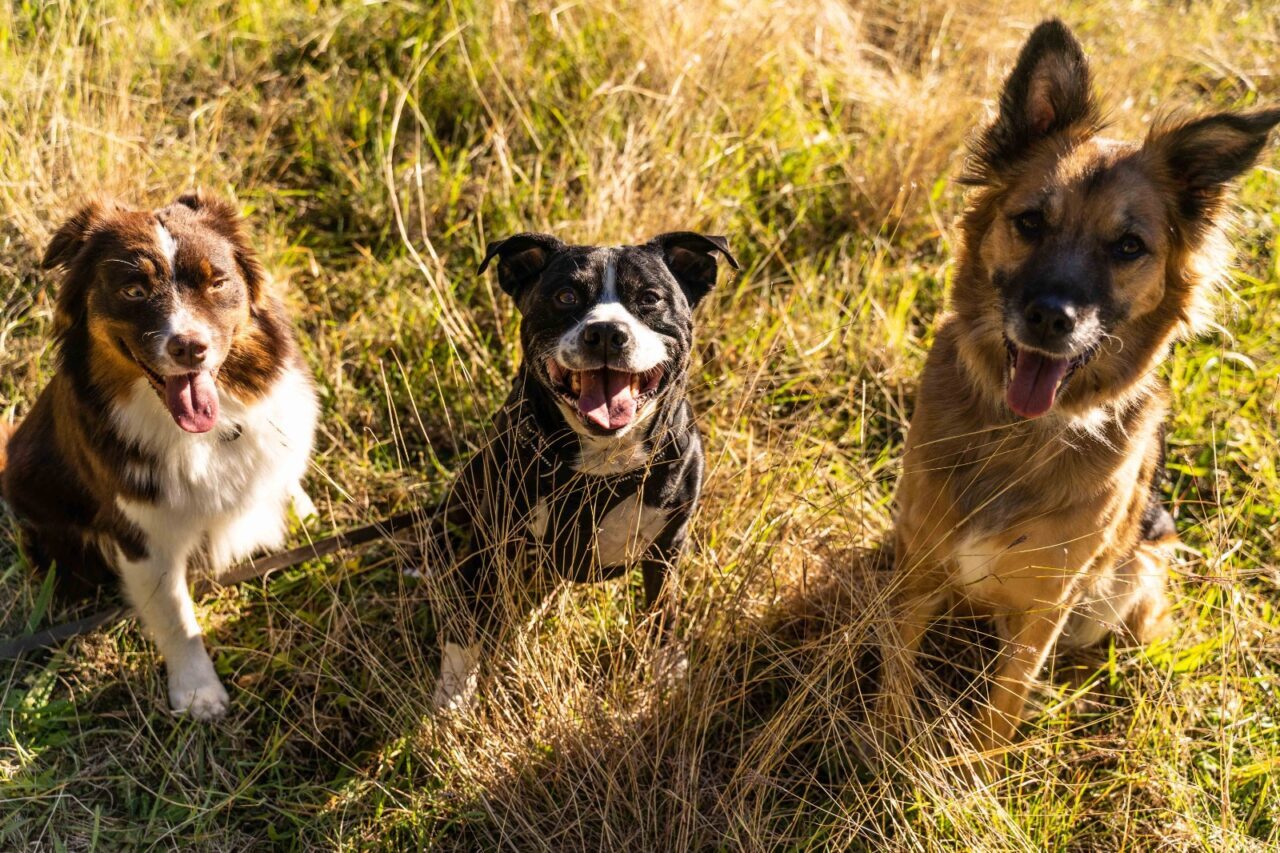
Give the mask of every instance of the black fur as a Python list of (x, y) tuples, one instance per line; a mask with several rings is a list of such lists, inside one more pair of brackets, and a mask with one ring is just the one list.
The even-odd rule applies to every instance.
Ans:
[[(446, 498), (427, 561), (452, 581), (444, 586), (462, 599), (443, 607), (442, 639), (472, 641), (497, 633), (506, 622), (503, 591), (543, 592), (557, 581), (590, 582), (616, 578), (638, 562), (643, 572), (646, 603), (652, 606), (685, 545), (689, 520), (699, 497), (704, 467), (703, 445), (684, 389), (693, 341), (693, 307), (714, 286), (717, 254), (737, 268), (724, 239), (683, 232), (658, 237), (646, 244), (612, 249), (567, 245), (545, 234), (522, 234), (490, 245), (479, 269), (482, 273), (496, 257), (500, 284), (520, 307), (523, 360), (506, 403), (495, 416), (492, 436), (458, 476)], [(546, 367), (561, 338), (594, 309), (605, 293), (606, 264), (612, 266), (617, 302), (664, 341), (667, 354), (663, 383), (652, 404), (656, 408), (624, 438), (595, 437), (587, 424), (570, 422), (565, 403)], [(611, 510), (638, 498), (647, 509), (665, 512), (660, 530), (635, 561), (602, 564), (597, 555), (598, 527)], [(591, 449), (611, 442), (633, 442), (637, 449), (635, 467), (602, 473), (578, 469)], [(570, 287), (581, 299), (573, 308), (556, 303), (555, 296)]]
[[(963, 183), (972, 185), (987, 184), (1003, 170), (1015, 167), (1038, 142), (1073, 129), (1092, 135), (1100, 124), (1099, 112), (1091, 91), (1091, 76), (1082, 47), (1066, 25), (1058, 19), (1049, 19), (1038, 25), (1023, 46), (1014, 69), (1005, 82), (1000, 98), (998, 117), (975, 138)], [(1038, 122), (1030, 104), (1036, 82), (1051, 105), (1048, 122)]]

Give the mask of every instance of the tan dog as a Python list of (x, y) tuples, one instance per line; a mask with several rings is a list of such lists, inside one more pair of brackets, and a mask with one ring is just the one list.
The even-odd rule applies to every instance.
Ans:
[(1145, 645), (1169, 630), (1168, 559), (1175, 528), (1158, 497), (1168, 393), (1156, 370), (1173, 343), (1196, 330), (1208, 293), (1226, 268), (1222, 222), (1226, 183), (1253, 165), (1280, 110), (1159, 122), (1140, 144), (1104, 139), (1082, 48), (1062, 23), (1048, 20), (1033, 31), (1002, 91), (998, 118), (977, 137), (965, 182), (974, 187), (962, 224), (963, 238), (949, 311), (943, 316), (923, 374), (907, 444), (895, 531), (897, 644), (887, 651), (882, 705), (911, 694), (916, 650), (929, 622), (951, 604), (997, 619), (1003, 648), (977, 734), (984, 748), (1007, 742), (1016, 731), (1030, 687), (1057, 642), (1088, 646), (1112, 633)]

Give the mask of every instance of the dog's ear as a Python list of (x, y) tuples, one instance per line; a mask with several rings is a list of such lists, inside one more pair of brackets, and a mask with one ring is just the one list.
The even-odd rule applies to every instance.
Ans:
[(476, 273), (483, 274), (493, 259), (498, 257), (498, 280), (503, 291), (513, 298), (525, 287), (535, 282), (554, 257), (568, 248), (565, 244), (553, 236), (540, 233), (527, 232), (490, 243)]
[(1154, 156), (1177, 194), (1178, 211), (1185, 220), (1193, 222), (1211, 218), (1216, 212), (1229, 182), (1253, 166), (1265, 144), (1270, 130), (1280, 123), (1280, 108), (1246, 113), (1221, 113), (1190, 120), (1162, 122), (1151, 131), (1143, 149)]
[(1091, 77), (1083, 49), (1067, 26), (1057, 19), (1049, 19), (1035, 28), (1022, 48), (1013, 71), (1006, 80), (1000, 96), (998, 117), (978, 137), (974, 146), (976, 160), (972, 182), (978, 182), (992, 170), (1017, 161), (1037, 142), (1075, 126), (1086, 126), (1092, 130), (1098, 122), (1098, 111), (1091, 89)]
[(730, 250), (726, 238), (722, 236), (703, 235), (695, 232), (671, 232), (654, 237), (649, 243), (661, 250), (666, 265), (683, 289), (691, 306), (696, 306), (715, 285), (717, 274), (717, 255), (722, 256), (736, 270), (741, 267)]
[(203, 221), (232, 244), (234, 258), (242, 276), (246, 283), (251, 305), (258, 306), (262, 304), (267, 294), (265, 270), (252, 247), (244, 231), (243, 219), (235, 205), (219, 197), (208, 194), (199, 187), (181, 195), (175, 200), (175, 204), (181, 205), (198, 214)]
[(59, 227), (51, 239), (42, 258), (41, 265), (43, 269), (53, 269), (59, 267), (69, 267), (85, 246), (92, 231), (103, 220), (105, 211), (104, 204), (98, 201), (91, 201), (85, 205)]
[(112, 202), (91, 201), (87, 203), (59, 227), (51, 239), (41, 261), (42, 269), (66, 269), (66, 276), (58, 287), (55, 305), (55, 332), (62, 334), (84, 318), (86, 296), (96, 274), (93, 265), (81, 259), (94, 234), (105, 223), (111, 212), (120, 209)]

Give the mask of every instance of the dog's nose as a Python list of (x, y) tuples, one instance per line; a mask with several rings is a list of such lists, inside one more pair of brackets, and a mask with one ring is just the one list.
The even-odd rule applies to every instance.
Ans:
[(203, 365), (209, 348), (209, 341), (203, 335), (187, 333), (171, 335), (166, 344), (166, 350), (171, 359), (181, 367), (196, 369)]
[(1074, 330), (1076, 323), (1077, 309), (1075, 305), (1058, 297), (1047, 296), (1036, 299), (1025, 309), (1024, 318), (1027, 331), (1032, 339), (1032, 343), (1052, 348), (1065, 342)]
[(591, 323), (584, 328), (582, 334), (582, 345), (590, 352), (602, 358), (621, 355), (632, 342), (632, 335), (624, 323), (608, 321), (604, 322)]

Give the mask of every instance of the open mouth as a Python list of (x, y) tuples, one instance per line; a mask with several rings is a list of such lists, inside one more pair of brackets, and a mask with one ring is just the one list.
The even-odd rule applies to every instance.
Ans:
[(1057, 398), (1077, 370), (1089, 362), (1096, 355), (1098, 348), (1095, 344), (1072, 358), (1058, 358), (1019, 346), (1009, 339), (1005, 338), (1010, 373), (1006, 388), (1006, 404), (1018, 415), (1025, 418), (1034, 418), (1042, 416), (1052, 408)]
[(572, 370), (561, 365), (554, 359), (548, 359), (545, 366), (552, 388), (559, 397), (576, 411), (586, 425), (597, 431), (607, 433), (620, 431), (633, 423), (644, 407), (659, 394), (666, 370), (660, 365), (644, 372), (636, 373), (605, 367), (588, 370)]
[(163, 377), (150, 368), (146, 361), (136, 355), (123, 339), (118, 339), (119, 346), (142, 371), (165, 405), (176, 424), (185, 431), (192, 433), (206, 433), (216, 425), (219, 413), (219, 401), (216, 383), (216, 371), (206, 370)]

